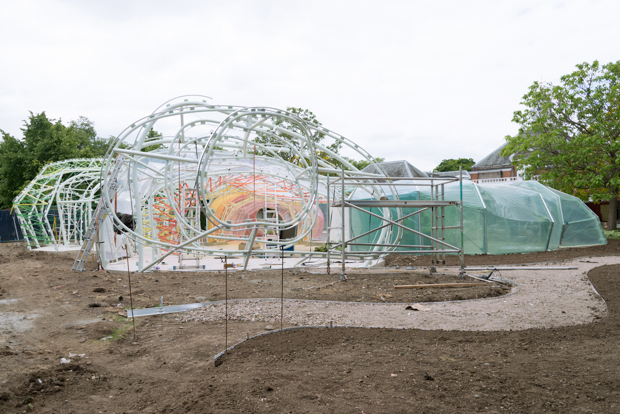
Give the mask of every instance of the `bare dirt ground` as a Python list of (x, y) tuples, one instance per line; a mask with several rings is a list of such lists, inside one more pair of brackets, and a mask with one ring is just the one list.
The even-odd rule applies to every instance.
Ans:
[[(594, 323), (568, 327), (506, 331), (465, 331), (340, 328), (304, 328), (265, 335), (237, 345), (216, 368), (212, 362), (216, 351), (266, 330), (266, 321), (229, 320), (227, 335), (222, 320), (180, 323), (182, 313), (136, 319), (137, 340), (133, 338), (131, 322), (121, 315), (129, 300), (127, 276), (94, 271), (70, 272), (73, 255), (27, 251), (22, 244), (1, 244), (0, 255), (0, 412), (82, 413), (239, 412), (343, 412), (350, 413), (451, 412), (598, 412), (603, 413), (620, 412), (620, 315), (619, 265), (596, 267), (587, 275), (607, 303), (607, 311)], [(349, 281), (333, 283), (338, 276), (315, 275), (307, 271), (285, 271), (285, 298), (373, 302), (386, 307), (391, 302), (429, 302), (455, 299), (467, 291), (429, 290), (410, 292), (410, 297), (396, 297), (393, 284), (457, 281), (458, 277), (429, 275), (419, 269), (413, 272), (351, 273)], [(224, 299), (224, 273), (201, 273), (132, 275), (134, 307), (157, 306), (162, 295), (166, 305)], [(620, 242), (611, 240), (608, 246), (519, 255), (467, 257), (467, 265), (531, 263), (619, 255)], [(228, 282), (228, 298), (280, 298), (280, 272), (231, 272)], [(498, 292), (489, 290), (472, 294), (475, 298), (492, 296)], [(410, 265), (425, 266), (422, 258)], [(61, 364), (61, 357), (71, 361)]]

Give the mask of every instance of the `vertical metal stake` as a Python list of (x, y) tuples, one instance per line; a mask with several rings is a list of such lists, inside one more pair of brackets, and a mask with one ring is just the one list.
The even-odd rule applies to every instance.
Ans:
[(340, 278), (342, 280), (346, 280), (345, 265), (345, 247), (346, 249), (345, 240), (345, 196), (344, 173), (344, 163), (341, 167), (341, 214), (342, 228), (341, 233), (342, 231), (341, 238), (342, 242), (341, 247), (341, 252), (342, 272)]
[(330, 233), (331, 222), (330, 215), (331, 217), (330, 208), (330, 173), (327, 173), (327, 207), (326, 212), (327, 210), (327, 230), (326, 239), (327, 261), (327, 273), (329, 276), (330, 272), (330, 237), (331, 231)]
[[(131, 278), (130, 275), (129, 258), (127, 253), (127, 270), (129, 287), (130, 299), (130, 306), (132, 315), (132, 319), (134, 338), (134, 342), (137, 338), (136, 336), (135, 319), (133, 307), (132, 290)], [(124, 247), (126, 251), (126, 244)]]
[(460, 222), (461, 238), (460, 261), (461, 266), (460, 271), (460, 277), (463, 278), (465, 274), (464, 253), (464, 238), (463, 215), (463, 179), (462, 166), (459, 166), (460, 184)]
[(283, 328), (283, 294), (284, 274), (284, 247), (282, 244), (281, 249), (281, 319), (281, 330), (280, 328), (281, 332)]
[[(435, 237), (436, 217), (435, 219), (436, 214), (434, 205), (431, 208), (431, 237)], [(431, 264), (433, 267), (436, 263), (436, 255), (435, 251), (437, 248), (437, 243), (431, 240)], [(434, 184), (432, 179), (431, 181), (430, 192), (431, 203), (435, 202), (434, 188)]]
[(227, 286), (228, 278), (227, 268), (228, 270), (227, 261), (227, 256), (225, 256), (225, 350), (228, 348), (227, 343), (227, 336), (228, 332), (227, 328), (228, 314), (228, 290)]

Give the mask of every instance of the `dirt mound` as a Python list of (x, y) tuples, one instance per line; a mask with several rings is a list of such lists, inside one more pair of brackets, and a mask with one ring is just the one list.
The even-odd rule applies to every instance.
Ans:
[(262, 336), (237, 346), (215, 371), (220, 382), (213, 390), (208, 401), (191, 401), (198, 410), (218, 410), (214, 403), (225, 401), (239, 411), (269, 412), (274, 411), (311, 412), (409, 412), (413, 406), (420, 412), (437, 412), (441, 409), (451, 412), (610, 412), (617, 411), (620, 398), (617, 393), (620, 377), (617, 369), (620, 356), (620, 333), (617, 329), (619, 321), (620, 286), (616, 283), (620, 266), (605, 266), (589, 272), (592, 282), (609, 303), (609, 316), (592, 325), (544, 330), (532, 330), (513, 332), (470, 332), (406, 331), (383, 329), (300, 329)]
[(55, 254), (51, 252), (37, 251), (24, 250), (19, 252), (14, 256), (18, 260), (28, 260), (45, 261), (58, 260), (58, 258)]
[(109, 336), (113, 334), (117, 326), (115, 323), (107, 321), (97, 322), (98, 323), (90, 324), (86, 325), (83, 329), (88, 339), (95, 340), (101, 339)]
[[(14, 378), (10, 385), (4, 389), (0, 389), (0, 408), (4, 405), (7, 410), (12, 408), (21, 412), (25, 411), (28, 412), (33, 411), (34, 406), (41, 407), (40, 402), (46, 399), (51, 398), (55, 399), (65, 394), (69, 388), (74, 392), (77, 389), (83, 392), (87, 389), (95, 390), (95, 388), (101, 388), (101, 384), (97, 384), (91, 379), (98, 378), (92, 375), (93, 371), (89, 369), (80, 360), (80, 363), (74, 363), (62, 364), (58, 366), (51, 366), (44, 369), (35, 369), (27, 373), (24, 373)], [(92, 386), (84, 386), (89, 384), (85, 381), (78, 380), (90, 378)], [(75, 382), (81, 382), (77, 388)]]

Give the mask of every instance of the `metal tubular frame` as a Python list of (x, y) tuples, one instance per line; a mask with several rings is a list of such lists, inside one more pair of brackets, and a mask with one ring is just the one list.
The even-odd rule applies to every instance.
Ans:
[[(364, 233), (350, 238), (346, 237), (346, 221), (342, 222), (340, 228), (340, 241), (334, 242), (328, 241), (328, 262), (331, 253), (336, 253), (340, 247), (341, 265), (341, 279), (346, 279), (346, 270), (345, 265), (347, 256), (362, 256), (375, 259), (381, 258), (399, 248), (409, 249), (398, 253), (417, 254), (431, 254), (432, 264), (439, 264), (439, 255), (441, 255), (441, 262), (445, 265), (445, 253), (458, 254), (461, 262), (460, 271), (464, 275), (463, 218), (462, 173), (459, 178), (406, 178), (386, 177), (370, 181), (367, 177), (357, 175), (353, 172), (346, 173), (342, 168), (339, 178), (334, 181), (328, 182), (328, 194), (330, 186), (339, 184), (341, 192), (339, 201), (328, 205), (328, 216), (330, 216), (329, 208), (340, 208), (342, 217), (345, 217), (345, 207), (360, 211), (381, 220), (380, 224)], [(378, 187), (406, 185), (410, 186), (413, 181), (416, 186), (430, 186), (431, 197), (430, 201), (416, 200), (400, 200), (396, 198), (392, 200), (351, 200), (357, 185)], [(430, 236), (404, 225), (405, 219), (428, 210), (431, 209), (431, 232)], [(393, 243), (378, 242), (374, 243), (354, 243), (355, 240), (380, 230), (389, 229), (391, 233), (395, 227), (398, 231)], [(444, 185), (452, 182), (459, 182), (461, 186), (460, 201), (445, 201)], [(431, 241), (431, 245), (407, 245), (400, 243), (404, 230)], [(459, 209), (460, 217), (460, 222), (458, 226), (445, 226), (445, 210), (446, 206), (455, 206)], [(461, 247), (456, 247), (445, 242), (445, 229), (459, 228), (461, 235)], [(346, 250), (351, 246), (364, 246), (373, 247), (373, 251), (363, 252), (353, 252)], [(378, 208), (384, 211), (384, 216), (363, 209), (368, 208)], [(397, 219), (391, 219), (387, 213), (393, 207), (397, 212)], [(406, 208), (416, 208), (415, 212), (405, 215), (401, 212)], [(345, 183), (349, 186), (349, 199), (346, 198)], [(333, 227), (328, 226), (328, 234)]]
[[(112, 211), (110, 204), (103, 206), (108, 213), (101, 226), (109, 235), (114, 227), (132, 240), (136, 248), (138, 271), (146, 271), (171, 254), (222, 255), (218, 244), (240, 242), (246, 246), (226, 250), (227, 255), (246, 259), (250, 255), (269, 256), (284, 246), (286, 257), (301, 256), (303, 261), (312, 256), (323, 257), (324, 253), (285, 251), (302, 242), (319, 242), (324, 240), (324, 218), (319, 205), (325, 203), (327, 196), (327, 175), (343, 169), (354, 172), (369, 179), (384, 176), (361, 172), (333, 148), (341, 146), (375, 166), (375, 161), (368, 153), (346, 138), (318, 124), (308, 123), (295, 114), (272, 108), (252, 108), (209, 104), (208, 98), (191, 96), (169, 101), (150, 115), (136, 122), (120, 134), (106, 155), (101, 173), (102, 192), (106, 199), (118, 196), (118, 210)], [(196, 188), (202, 214), (206, 220), (206, 229), (185, 217), (186, 206), (181, 201), (183, 188)], [(118, 174), (118, 189), (115, 194), (108, 194), (106, 183), (118, 156), (124, 158), (126, 172)], [(116, 211), (137, 217), (135, 229), (129, 228), (116, 217)], [(166, 210), (166, 226), (150, 224), (163, 221), (153, 216)], [(164, 135), (149, 141), (145, 139), (153, 128)], [(103, 250), (109, 254), (112, 240), (103, 239)], [(375, 196), (394, 195), (381, 189)], [(259, 204), (264, 212), (264, 217), (257, 213)], [(152, 200), (158, 200), (164, 207), (153, 205)], [(280, 237), (284, 234), (290, 234), (285, 240)]]
[[(99, 182), (98, 178), (102, 165), (102, 159), (94, 158), (90, 159), (70, 159), (52, 163), (45, 165), (37, 175), (20, 193), (13, 201), (13, 207), (22, 230), (28, 248), (41, 248), (50, 246), (57, 250), (61, 246), (68, 246), (82, 243), (83, 233), (98, 202), (99, 196)], [(56, 222), (54, 217), (50, 216), (53, 205), (57, 207), (59, 220)]]

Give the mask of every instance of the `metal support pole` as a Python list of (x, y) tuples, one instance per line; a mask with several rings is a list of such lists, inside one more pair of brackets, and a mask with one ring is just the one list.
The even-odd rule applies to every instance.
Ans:
[[(431, 237), (436, 239), (436, 222), (435, 218), (436, 214), (436, 207), (431, 207)], [(436, 254), (434, 251), (439, 247), (434, 241), (431, 241), (432, 250), (431, 251), (431, 263), (433, 266), (437, 264), (436, 261)], [(435, 201), (435, 197), (434, 192), (435, 188), (431, 180), (430, 193), (431, 202)]]
[(344, 165), (341, 165), (341, 220), (342, 224), (341, 237), (342, 244), (341, 245), (341, 256), (342, 266), (341, 277), (340, 275), (341, 280), (346, 280), (345, 265), (345, 246), (346, 248), (345, 241), (345, 186)]
[(330, 274), (330, 248), (329, 250), (330, 245), (331, 225), (330, 200), (330, 173), (327, 173), (327, 218), (326, 222), (327, 224), (326, 245), (325, 243), (327, 254), (327, 274)]
[(462, 166), (459, 166), (459, 173), (460, 195), (460, 205), (459, 203), (460, 211), (461, 243), (459, 257), (460, 255), (460, 261), (461, 265), (460, 270), (460, 274), (461, 278), (465, 276), (464, 251), (464, 238), (463, 215), (463, 179)]
[(225, 310), (225, 350), (228, 349), (227, 341), (228, 337), (228, 331), (227, 327), (228, 323), (228, 286), (227, 288), (228, 280), (228, 269), (227, 256), (225, 256)]
[(487, 231), (487, 210), (485, 207), (484, 212), (484, 235), (483, 233), (484, 241), (484, 254), (488, 254), (488, 250)]
[(248, 263), (250, 258), (257, 232), (258, 226), (254, 226), (251, 232), (251, 234), (248, 241), (247, 251), (245, 255), (243, 270), (247, 270)]
[[(441, 240), (445, 241), (445, 207), (441, 205), (440, 209), (441, 223)], [(441, 200), (443, 201), (445, 198), (445, 191), (444, 184), (441, 184)], [(445, 265), (445, 253), (441, 253), (442, 260), (442, 264)]]
[(284, 245), (280, 246), (281, 250), (281, 308), (280, 323), (281, 327), (280, 331), (282, 331), (283, 327), (283, 301), (284, 281)]

